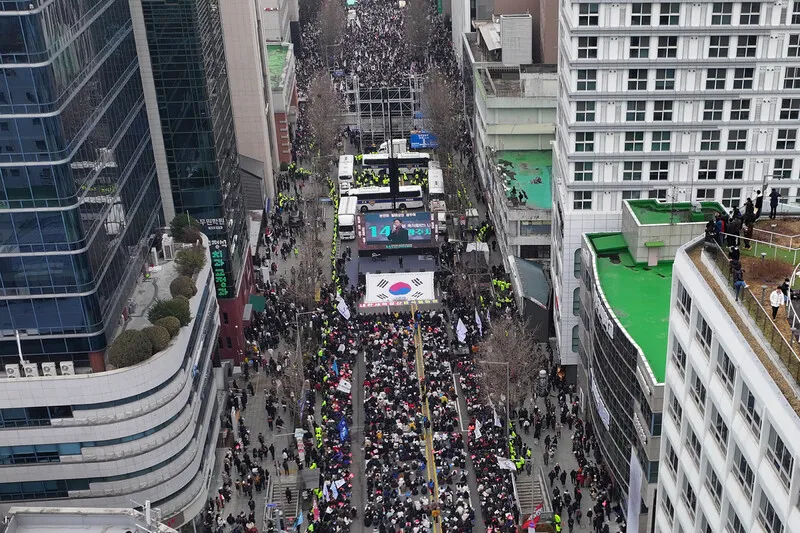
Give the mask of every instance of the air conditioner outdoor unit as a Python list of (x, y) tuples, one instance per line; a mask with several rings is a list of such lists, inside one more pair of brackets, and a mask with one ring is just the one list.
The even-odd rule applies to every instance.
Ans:
[(41, 364), (42, 376), (53, 377), (57, 376), (57, 367), (56, 363), (50, 362), (46, 362)]
[(75, 375), (74, 366), (74, 362), (69, 361), (59, 362), (60, 370), (62, 375)]
[(12, 379), (16, 379), (21, 377), (21, 370), (19, 364), (5, 364), (6, 377)]
[(36, 377), (40, 376), (38, 365), (35, 363), (24, 363), (23, 366), (23, 370), (26, 377)]

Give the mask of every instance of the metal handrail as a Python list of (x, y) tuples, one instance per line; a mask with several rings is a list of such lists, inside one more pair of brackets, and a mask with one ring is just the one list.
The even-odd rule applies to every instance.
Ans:
[[(740, 294), (742, 305), (777, 355), (795, 381), (800, 384), (800, 356), (796, 350), (797, 342), (794, 336), (794, 330), (788, 341), (763, 307), (761, 302), (749, 288), (742, 288)], [(732, 287), (733, 274), (731, 270), (728, 257), (717, 242), (704, 242), (705, 251), (712, 260), (719, 271)], [(762, 300), (767, 293), (762, 291)]]
[[(754, 249), (754, 256), (759, 257), (762, 253), (764, 258), (787, 262), (791, 262), (792, 265), (796, 265), (800, 260), (800, 248), (794, 248), (767, 242), (758, 239), (748, 238), (738, 235), (721, 232), (722, 237), (735, 237), (740, 244), (743, 242), (749, 242)], [(783, 250), (792, 256), (790, 261), (778, 257), (778, 250)]]

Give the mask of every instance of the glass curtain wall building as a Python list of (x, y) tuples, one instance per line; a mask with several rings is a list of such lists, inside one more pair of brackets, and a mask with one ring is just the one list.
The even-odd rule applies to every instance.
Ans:
[(162, 210), (129, 8), (127, 0), (0, 1), (0, 335), (0, 365), (19, 362), (14, 330), (21, 332), (23, 357), (33, 362), (70, 360), (102, 370), (103, 353), (152, 244)]
[(163, 137), (170, 184), (176, 213), (187, 213), (199, 220), (211, 242), (212, 253), (223, 254), (214, 256), (214, 276), (222, 316), (220, 348), (222, 357), (231, 358), (241, 349), (242, 313), (252, 280), (252, 267), (248, 260), (246, 219), (241, 189), (238, 158), (218, 0), (143, 0), (133, 4), (141, 6), (152, 71), (152, 77)]

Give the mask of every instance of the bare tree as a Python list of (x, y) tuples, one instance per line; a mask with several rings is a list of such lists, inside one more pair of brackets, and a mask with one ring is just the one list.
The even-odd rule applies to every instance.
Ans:
[[(286, 398), (291, 420), (296, 422), (299, 415), (299, 405), (298, 401), (303, 393), (306, 383), (304, 372), (304, 362), (303, 355), (289, 351), (287, 353), (289, 365), (283, 368), (283, 375), (279, 378), (280, 384), (278, 393)], [(294, 424), (290, 422), (289, 427), (294, 427)]]
[(484, 337), (480, 345), (479, 357), (485, 383), (485, 390), (490, 391), (492, 401), (502, 403), (501, 398), (508, 392), (510, 405), (512, 409), (521, 405), (525, 398), (532, 393), (540, 370), (547, 368), (547, 356), (545, 351), (538, 348), (531, 324), (523, 322), (517, 315), (504, 314), (493, 319), (484, 332)]
[(299, 0), (299, 21), (304, 25), (315, 21), (321, 8), (321, 0)]
[(460, 120), (458, 102), (456, 96), (456, 88), (440, 69), (432, 69), (428, 74), (424, 83), (421, 104), (425, 129), (434, 134), (438, 140), (438, 151), (442, 161), (447, 161), (455, 146), (459, 133)]
[(430, 4), (425, 0), (407, 0), (406, 7), (407, 11), (404, 18), (404, 31), (406, 43), (411, 49), (411, 54), (416, 60), (421, 61), (425, 58), (432, 29), (430, 18)]
[(315, 170), (319, 176), (327, 176), (330, 159), (336, 148), (340, 133), (340, 118), (343, 107), (341, 98), (334, 88), (329, 74), (324, 71), (319, 71), (313, 77), (310, 83), (308, 93), (309, 101), (306, 108), (306, 114), (313, 138), (313, 154)]
[(347, 19), (347, 15), (342, 0), (326, 0), (319, 11), (317, 17), (317, 24), (320, 34), (318, 43), (320, 47), (320, 54), (326, 58), (332, 55), (331, 47), (340, 46), (346, 29)]

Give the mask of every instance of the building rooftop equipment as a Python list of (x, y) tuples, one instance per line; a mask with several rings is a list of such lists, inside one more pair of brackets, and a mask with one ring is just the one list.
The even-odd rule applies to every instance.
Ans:
[(158, 511), (148, 509), (144, 512), (131, 509), (97, 508), (18, 507), (12, 507), (6, 517), (5, 529), (0, 529), (4, 533), (133, 533), (177, 533), (176, 530), (158, 522), (157, 517)]

